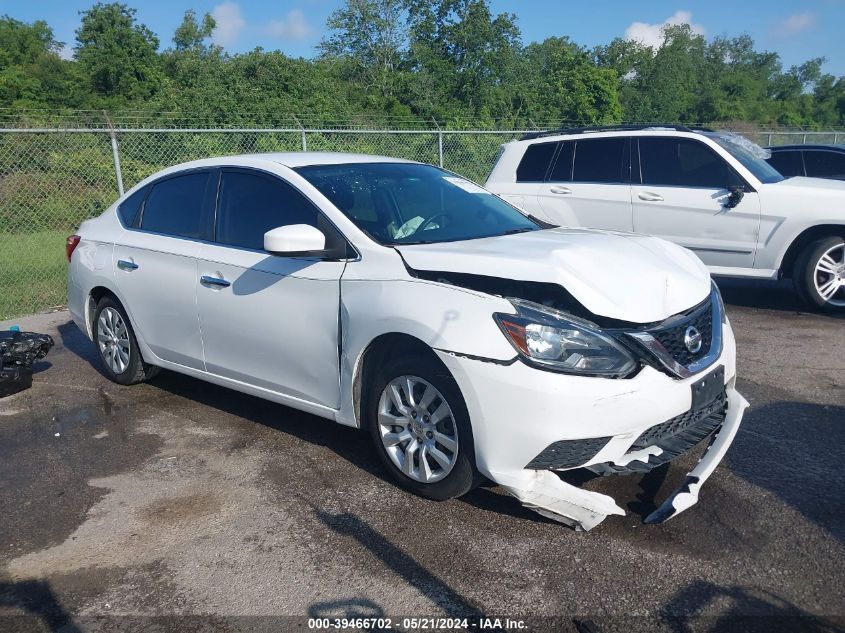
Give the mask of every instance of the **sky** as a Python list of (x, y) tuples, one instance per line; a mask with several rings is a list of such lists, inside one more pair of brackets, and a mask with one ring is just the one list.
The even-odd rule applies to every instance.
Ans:
[[(489, 0), (494, 13), (515, 13), (525, 42), (539, 41), (551, 36), (568, 36), (575, 42), (590, 47), (623, 37), (654, 43), (659, 41), (661, 24), (689, 22), (695, 31), (708, 37), (750, 34), (758, 49), (778, 52), (786, 67), (817, 57), (827, 58), (823, 71), (845, 76), (845, 0), (712, 0), (704, 1), (662, 0), (643, 2), (624, 0), (596, 0), (592, 2), (575, 2), (563, 0)], [(231, 53), (247, 51), (259, 46), (269, 50), (278, 49), (289, 55), (311, 57), (325, 30), (326, 17), (342, 3), (336, 0), (121, 0), (137, 9), (137, 17), (158, 35), (163, 48), (170, 46), (172, 35), (188, 8), (200, 13), (211, 12), (219, 23), (213, 39)], [(79, 11), (91, 7), (94, 0), (0, 0), (0, 13), (28, 22), (43, 18), (53, 28), (57, 39), (66, 43), (65, 55), (70, 55), (79, 21)]]

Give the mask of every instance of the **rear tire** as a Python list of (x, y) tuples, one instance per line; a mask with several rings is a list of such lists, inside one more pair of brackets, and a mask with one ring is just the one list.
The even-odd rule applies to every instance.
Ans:
[(414, 354), (388, 360), (378, 371), (368, 386), (365, 421), (379, 457), (393, 480), (401, 487), (425, 498), (443, 500), (461, 496), (472, 490), (483, 480), (475, 465), (473, 437), (468, 411), (457, 384), (446, 368), (435, 359), (425, 354)]
[(802, 300), (815, 310), (824, 311), (845, 311), (845, 240), (841, 237), (832, 236), (816, 240), (805, 246), (797, 258), (793, 274), (793, 283)]
[(123, 385), (133, 385), (149, 379), (158, 374), (159, 368), (145, 363), (142, 357), (133, 329), (124, 309), (113, 297), (106, 296), (99, 301), (95, 311), (92, 330), (102, 365), (103, 373), (113, 382)]

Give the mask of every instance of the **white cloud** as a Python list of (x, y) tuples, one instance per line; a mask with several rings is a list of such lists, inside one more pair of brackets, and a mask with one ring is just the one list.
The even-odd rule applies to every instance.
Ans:
[(216, 23), (216, 26), (212, 34), (212, 41), (216, 44), (225, 47), (233, 45), (237, 40), (245, 27), (246, 23), (237, 4), (232, 2), (226, 2), (219, 5), (215, 6), (211, 13)]
[(804, 12), (791, 15), (779, 22), (774, 29), (775, 34), (781, 37), (787, 37), (807, 31), (813, 28), (817, 22), (817, 17), (815, 13), (811, 12)]
[(73, 47), (65, 43), (64, 42), (57, 52), (59, 57), (64, 60), (72, 60), (74, 56), (74, 51)]
[(693, 23), (692, 18), (692, 13), (688, 11), (678, 10), (671, 16), (661, 23), (653, 24), (641, 22), (634, 22), (625, 30), (625, 39), (638, 41), (646, 45), (657, 49), (663, 42), (663, 28), (668, 25), (674, 25), (689, 24), (693, 33), (699, 35), (704, 35), (705, 31), (704, 27), (698, 24)]
[(291, 9), (284, 20), (276, 20), (269, 22), (265, 28), (265, 32), (270, 36), (281, 39), (298, 41), (303, 40), (311, 36), (314, 31), (311, 26), (307, 23), (304, 13), (299, 9)]

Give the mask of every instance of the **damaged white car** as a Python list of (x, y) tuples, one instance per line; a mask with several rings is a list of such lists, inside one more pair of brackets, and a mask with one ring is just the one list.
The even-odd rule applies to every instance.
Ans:
[(542, 514), (584, 530), (623, 510), (610, 497), (567, 484), (554, 472), (583, 467), (600, 474), (645, 472), (678, 456), (710, 437), (709, 447), (682, 487), (645, 521), (660, 522), (696, 503), (700, 488), (730, 447), (747, 404), (735, 389), (735, 342), (718, 292), (703, 264), (690, 251), (654, 237), (594, 230), (550, 228), (467, 180), (432, 166), (387, 158), (347, 154), (289, 153), (208, 159), (172, 167), (144, 180), (98, 218), (85, 222), (69, 241), (69, 307), (74, 320), (97, 344), (107, 377), (121, 384), (137, 383), (166, 368), (367, 430), (392, 479), (407, 489), (435, 500), (463, 495), (487, 477)]

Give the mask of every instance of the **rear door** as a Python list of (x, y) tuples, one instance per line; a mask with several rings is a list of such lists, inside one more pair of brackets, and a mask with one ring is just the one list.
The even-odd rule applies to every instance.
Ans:
[(568, 140), (560, 143), (545, 183), (539, 188), (538, 197), (541, 206), (551, 221), (559, 225), (630, 231), (633, 227), (630, 182), (630, 138), (618, 136), (614, 137)]
[(819, 149), (803, 150), (806, 175), (810, 177), (845, 180), (845, 152), (839, 151)]
[(549, 171), (558, 147), (559, 142), (539, 142), (528, 145), (524, 154), (516, 170), (515, 182), (507, 185), (507, 192), (500, 194), (502, 198), (521, 209), (534, 216), (544, 220), (554, 221), (539, 203), (538, 195)]
[[(638, 139), (640, 182), (632, 187), (635, 231), (661, 237), (691, 249), (709, 266), (749, 268), (753, 265), (760, 223), (760, 206), (758, 194), (751, 189), (721, 156), (700, 140), (683, 137), (642, 136)], [(744, 188), (744, 196), (736, 208), (725, 207), (730, 187)]]
[(256, 170), (223, 169), (220, 178), (214, 243), (204, 245), (194, 280), (208, 372), (310, 402), (334, 408), (339, 407), (338, 332), (341, 276), (345, 266), (345, 259), (272, 255), (263, 250), (263, 236), (266, 231), (283, 225), (306, 224), (318, 227), (326, 236), (327, 249), (345, 253), (345, 240), (315, 206), (293, 186), (275, 175)]
[(771, 155), (767, 162), (786, 178), (805, 175), (803, 158), (801, 150), (795, 149), (772, 151)]
[(214, 199), (213, 169), (184, 172), (158, 180), (149, 187), (137, 213), (124, 216), (133, 223), (114, 247), (115, 279), (133, 326), (154, 353), (161, 359), (196, 369), (204, 369), (202, 343), (199, 331), (196, 304), (197, 256), (202, 248), (202, 241), (209, 238)]

